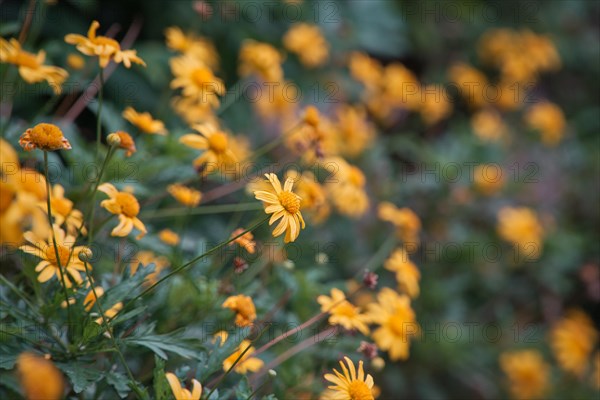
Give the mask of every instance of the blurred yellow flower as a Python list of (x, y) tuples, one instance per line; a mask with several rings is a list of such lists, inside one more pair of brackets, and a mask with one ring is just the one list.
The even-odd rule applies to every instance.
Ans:
[(457, 85), (463, 98), (472, 106), (476, 108), (482, 107), (488, 102), (485, 94), (488, 87), (488, 82), (486, 77), (482, 72), (467, 64), (463, 63), (457, 63), (450, 67), (448, 75), (451, 82)]
[(397, 282), (400, 287), (401, 291), (407, 294), (412, 298), (418, 297), (420, 292), (419, 283), (421, 275), (417, 267), (409, 258), (407, 251), (403, 248), (399, 248), (394, 251), (384, 263), (385, 268), (395, 273)]
[(250, 341), (248, 340), (242, 340), (242, 341), (234, 353), (233, 353), (223, 361), (223, 370), (227, 371), (234, 365), (235, 361), (239, 359), (233, 370), (237, 373), (241, 374), (245, 374), (248, 372), (255, 372), (262, 368), (264, 364), (264, 362), (258, 358), (252, 356), (255, 350)]
[(253, 322), (256, 318), (256, 310), (253, 302), (251, 297), (245, 295), (239, 294), (241, 295), (232, 296), (228, 297), (222, 305), (223, 308), (228, 308), (236, 313), (235, 324), (241, 327), (251, 326)]
[(192, 379), (192, 389), (191, 393), (188, 389), (182, 387), (180, 382), (178, 378), (173, 373), (167, 372), (165, 376), (171, 388), (173, 395), (176, 400), (200, 400), (202, 393), (202, 385), (196, 379)]
[(383, 71), (382, 65), (376, 60), (364, 53), (358, 52), (352, 52), (349, 57), (348, 64), (351, 76), (356, 80), (363, 84), (368, 90), (372, 91), (379, 87), (380, 82), (382, 81)]
[(147, 232), (144, 223), (136, 216), (139, 214), (140, 208), (138, 201), (132, 194), (125, 192), (119, 192), (111, 183), (103, 183), (98, 188), (98, 190), (108, 195), (109, 199), (104, 200), (99, 204), (112, 214), (118, 215), (119, 219), (119, 223), (111, 232), (111, 236), (123, 237), (129, 235), (135, 226), (140, 232), (136, 239), (142, 238)]
[(199, 150), (205, 150), (193, 163), (194, 167), (200, 170), (205, 175), (215, 170), (228, 170), (227, 166), (234, 164), (239, 161), (231, 149), (230, 141), (236, 140), (230, 137), (227, 133), (219, 129), (217, 126), (210, 123), (206, 123), (193, 126), (195, 130), (201, 133), (201, 135), (192, 133), (183, 135), (179, 140), (179, 142), (191, 148)]
[(377, 303), (373, 303), (368, 306), (368, 314), (372, 322), (380, 326), (370, 335), (381, 350), (388, 351), (390, 359), (393, 361), (407, 359), (409, 355), (410, 338), (419, 334), (420, 328), (415, 318), (415, 314), (410, 305), (410, 298), (405, 295), (400, 295), (393, 290), (388, 288), (384, 288), (377, 294)]
[(499, 192), (503, 187), (505, 183), (504, 171), (496, 164), (480, 164), (475, 167), (473, 171), (474, 187), (481, 193), (487, 196), (493, 195)]
[(166, 135), (168, 132), (165, 127), (162, 121), (153, 119), (150, 113), (147, 112), (139, 113), (131, 107), (127, 107), (123, 112), (122, 116), (133, 125), (145, 133), (151, 134)]
[(179, 203), (188, 207), (196, 207), (200, 202), (203, 194), (199, 191), (180, 184), (172, 184), (167, 187), (167, 190)]
[(582, 310), (570, 310), (564, 317), (553, 325), (550, 332), (549, 342), (554, 355), (562, 369), (579, 377), (583, 376), (587, 368), (590, 357), (598, 341), (598, 333), (594, 326), (594, 322)]
[[(250, 232), (246, 232), (245, 234), (237, 238), (229, 244), (232, 245), (235, 243), (246, 250), (249, 254), (254, 254), (256, 245), (256, 242), (252, 239), (254, 239), (254, 235)], [(237, 228), (231, 235), (230, 237), (233, 238), (241, 234), (246, 229), (242, 228)]]
[(22, 148), (26, 151), (30, 151), (37, 148), (46, 151), (51, 151), (63, 149), (69, 150), (72, 148), (68, 140), (64, 136), (62, 131), (57, 125), (46, 123), (40, 123), (33, 127), (28, 129), (20, 136), (19, 143)]
[(358, 218), (365, 214), (369, 205), (369, 199), (365, 191), (366, 179), (363, 172), (358, 167), (351, 165), (341, 158), (337, 157), (333, 157), (325, 160), (324, 164), (327, 169), (334, 169), (333, 174), (327, 178), (326, 187), (329, 198), (337, 211), (344, 215), (354, 218)]
[(117, 131), (113, 134), (117, 135), (120, 141), (118, 148), (125, 150), (125, 157), (129, 157), (137, 151), (134, 141), (130, 134), (124, 131)]
[(542, 355), (537, 350), (520, 350), (501, 354), (500, 359), (500, 364), (501, 368), (508, 379), (508, 384), (511, 397), (517, 400), (522, 400), (538, 398), (542, 398), (549, 388), (550, 380), (550, 367), (543, 359)]
[(42, 238), (30, 231), (24, 233), (24, 237), (27, 243), (19, 248), (24, 252), (35, 256), (42, 259), (35, 268), (35, 271), (39, 273), (37, 280), (42, 283), (49, 281), (55, 275), (62, 285), (61, 270), (64, 277), (64, 283), (67, 288), (73, 287), (73, 283), (80, 285), (83, 281), (80, 271), (85, 271), (85, 265), (79, 258), (79, 254), (82, 250), (87, 249), (85, 246), (75, 246), (75, 237), (67, 234), (55, 224), (53, 227), (57, 250), (55, 249), (53, 239), (52, 232), (49, 233), (47, 238)]
[(65, 381), (63, 376), (59, 369), (50, 361), (50, 357), (43, 357), (31, 352), (24, 352), (17, 355), (16, 365), (20, 383), (26, 398), (30, 399), (59, 400), (63, 398), (64, 394)]
[(239, 74), (243, 77), (251, 75), (255, 75), (267, 82), (279, 82), (283, 81), (283, 71), (281, 65), (283, 61), (283, 57), (276, 48), (270, 44), (247, 40), (242, 43), (239, 56)]
[(328, 202), (325, 189), (318, 181), (315, 175), (309, 171), (305, 171), (300, 174), (297, 170), (288, 170), (285, 175), (286, 179), (291, 178), (295, 187), (295, 191), (301, 199), (300, 204), (300, 210), (307, 211), (312, 222), (317, 223), (323, 222), (330, 215), (330, 206)]
[(285, 48), (298, 56), (302, 64), (310, 69), (324, 64), (327, 60), (329, 56), (329, 45), (325, 39), (319, 27), (315, 25), (311, 25), (304, 23), (297, 23), (292, 25), (283, 37), (283, 44)]
[(167, 48), (194, 57), (208, 66), (212, 69), (218, 68), (219, 60), (218, 54), (214, 45), (211, 41), (206, 38), (197, 36), (192, 33), (185, 34), (179, 27), (174, 26), (166, 29), (165, 32)]
[(179, 244), (180, 240), (180, 239), (179, 235), (175, 232), (169, 229), (164, 229), (159, 232), (159, 238), (162, 242), (171, 246), (175, 246)]
[(378, 209), (378, 216), (381, 220), (392, 223), (395, 226), (397, 235), (404, 243), (406, 250), (410, 252), (414, 251), (420, 242), (419, 235), (421, 228), (421, 221), (414, 211), (408, 208), (398, 208), (393, 204), (389, 202), (380, 202)]
[(87, 33), (87, 37), (79, 34), (69, 34), (65, 36), (65, 42), (71, 44), (76, 45), (76, 48), (82, 53), (89, 56), (95, 56), (99, 57), (99, 63), (102, 68), (105, 68), (111, 60), (117, 63), (123, 63), (126, 68), (130, 68), (132, 62), (146, 66), (145, 62), (137, 56), (136, 50), (121, 50), (120, 44), (114, 39), (103, 36), (97, 36), (96, 32), (100, 25), (98, 21), (93, 21)]
[(129, 263), (130, 273), (133, 276), (137, 271), (139, 266), (145, 268), (152, 264), (154, 265), (154, 270), (145, 277), (144, 285), (151, 285), (157, 282), (162, 270), (170, 266), (170, 262), (166, 257), (157, 255), (153, 252), (148, 250), (139, 250), (132, 258)]
[(122, 310), (123, 306), (122, 302), (118, 302), (112, 306), (107, 310), (104, 310), (104, 315), (103, 313), (104, 318), (101, 316), (94, 320), (95, 323), (99, 325), (103, 325), (105, 319), (107, 323), (108, 322), (109, 322)]
[(181, 56), (170, 59), (170, 65), (174, 78), (171, 82), (170, 87), (174, 89), (181, 89), (184, 96), (194, 98), (215, 108), (219, 106), (219, 101), (218, 96), (222, 96), (225, 92), (225, 87), (223, 81), (215, 76), (210, 67), (199, 60), (190, 56)]
[(85, 311), (90, 312), (94, 306), (98, 298), (102, 297), (104, 293), (104, 289), (100, 286), (96, 286), (93, 290), (91, 288), (89, 291), (83, 301), (83, 304)]
[(0, 37), (0, 62), (5, 63), (12, 64), (18, 67), (19, 74), (23, 80), (30, 84), (40, 82), (44, 80), (48, 83), (56, 95), (62, 93), (62, 84), (68, 78), (68, 73), (64, 69), (54, 66), (44, 65), (46, 55), (43, 50), (35, 54), (23, 50), (19, 41), (13, 38), (8, 41)]
[(84, 68), (85, 66), (85, 59), (79, 55), (74, 53), (70, 53), (67, 57), (66, 61), (68, 66), (73, 69), (76, 70), (80, 70)]
[(538, 259), (542, 251), (544, 230), (539, 221), (536, 212), (526, 207), (503, 207), (498, 213), (498, 225), (497, 230), (499, 235), (505, 240), (512, 243), (517, 249), (520, 255), (529, 259)]
[(363, 153), (372, 143), (375, 138), (375, 128), (367, 119), (366, 111), (363, 107), (347, 105), (344, 104), (336, 110), (335, 128), (338, 135), (338, 146), (342, 154), (351, 157), (356, 157)]
[(366, 315), (361, 313), (360, 309), (349, 302), (342, 291), (336, 288), (331, 288), (331, 297), (324, 295), (318, 296), (317, 300), (321, 307), (321, 312), (326, 312), (330, 314), (328, 321), (330, 325), (340, 325), (348, 330), (357, 330), (366, 336), (369, 332), (368, 324), (369, 319)]
[(373, 392), (374, 382), (373, 377), (369, 374), (365, 374), (363, 367), (363, 361), (360, 360), (357, 369), (349, 357), (345, 356), (344, 359), (346, 363), (340, 361), (342, 373), (333, 368), (334, 374), (325, 374), (324, 379), (332, 383), (328, 388), (320, 397), (321, 400), (374, 400)]
[(441, 85), (427, 85), (421, 89), (421, 99), (422, 103), (419, 107), (419, 111), (422, 119), (426, 125), (430, 126), (437, 123), (451, 115), (453, 109), (452, 104), (449, 99), (449, 95)]
[(543, 143), (548, 146), (554, 146), (558, 144), (564, 135), (566, 122), (562, 110), (555, 104), (548, 102), (541, 102), (533, 105), (527, 110), (524, 118), (530, 128), (539, 131)]
[[(68, 234), (75, 237), (79, 231), (80, 226), (81, 228), (81, 233), (85, 235), (86, 233), (86, 229), (83, 225), (83, 213), (73, 207), (73, 202), (64, 196), (65, 190), (60, 184), (56, 184), (52, 187), (51, 194), (51, 211), (55, 223), (60, 226), (65, 224)], [(47, 206), (46, 201), (38, 203), (39, 208), (45, 213), (47, 213)], [(43, 218), (47, 218), (45, 214)]]
[(305, 222), (300, 210), (301, 198), (296, 194), (292, 192), (294, 182), (292, 178), (287, 178), (282, 189), (279, 178), (274, 173), (265, 174), (272, 187), (267, 190), (257, 190), (254, 193), (256, 199), (264, 202), (265, 208), (265, 213), (272, 214), (268, 224), (271, 225), (278, 220), (281, 219), (278, 225), (273, 232), (273, 237), (279, 236), (285, 232), (284, 242), (287, 243), (295, 241), (299, 234), (301, 229), (305, 229)]
[(490, 142), (498, 142), (507, 138), (507, 128), (504, 123), (500, 114), (492, 109), (484, 109), (472, 115), (471, 122), (471, 126), (476, 136), (483, 141)]

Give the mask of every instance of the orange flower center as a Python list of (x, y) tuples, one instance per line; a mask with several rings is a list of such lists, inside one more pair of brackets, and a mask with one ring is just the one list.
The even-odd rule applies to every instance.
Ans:
[(294, 214), (298, 212), (300, 208), (300, 201), (299, 197), (295, 194), (288, 191), (282, 191), (279, 195), (279, 201), (286, 211), (292, 214)]
[(23, 51), (19, 51), (17, 55), (16, 54), (15, 64), (25, 67), (33, 69), (37, 69), (40, 66), (35, 55), (31, 53)]
[[(57, 243), (58, 254), (60, 261), (60, 265), (64, 268), (67, 266), (70, 258), (71, 252), (69, 248), (65, 246), (61, 245)], [(53, 266), (58, 267), (57, 257), (56, 256), (56, 251), (51, 241), (50, 244), (45, 250), (46, 258)]]
[(355, 380), (348, 385), (348, 389), (349, 399), (354, 400), (372, 400), (374, 399), (373, 395), (371, 391), (365, 382), (360, 380)]
[(344, 301), (339, 305), (334, 308), (333, 312), (337, 315), (352, 318), (356, 317), (357, 313), (356, 314), (356, 309), (353, 305), (346, 301)]
[(196, 68), (191, 74), (191, 80), (198, 86), (202, 89), (211, 89), (208, 85), (214, 80), (214, 76), (211, 71), (207, 68)]
[(63, 148), (63, 140), (64, 138), (63, 133), (60, 128), (55, 125), (46, 123), (40, 123), (29, 131), (30, 140), (38, 147), (45, 150), (54, 150)]
[(121, 192), (116, 194), (116, 202), (120, 205), (122, 214), (128, 217), (133, 218), (137, 216), (140, 210), (139, 204), (137, 200), (134, 196), (129, 193)]
[(221, 132), (214, 132), (208, 139), (209, 147), (214, 151), (218, 153), (222, 153), (226, 151), (228, 142), (227, 135)]
[(119, 51), (120, 47), (119, 43), (115, 40), (104, 36), (98, 36), (91, 41), (96, 45), (110, 47), (114, 48), (114, 51)]

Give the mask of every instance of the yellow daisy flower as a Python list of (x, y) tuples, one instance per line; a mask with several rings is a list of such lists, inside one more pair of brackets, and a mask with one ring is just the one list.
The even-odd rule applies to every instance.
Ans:
[(44, 65), (45, 57), (45, 51), (40, 51), (36, 54), (30, 53), (22, 49), (19, 41), (13, 38), (8, 41), (0, 37), (0, 62), (5, 63), (12, 64), (18, 67), (19, 75), (28, 83), (36, 83), (45, 80), (51, 87), (55, 94), (60, 94), (62, 90), (62, 83), (68, 78), (68, 73), (64, 69), (54, 66)]
[(180, 184), (172, 184), (167, 187), (167, 190), (179, 203), (188, 207), (196, 207), (200, 203), (202, 196), (201, 192), (197, 190), (190, 188)]
[(100, 25), (98, 21), (93, 21), (87, 33), (87, 37), (79, 34), (69, 34), (65, 36), (65, 42), (71, 44), (76, 45), (76, 48), (82, 53), (89, 56), (95, 56), (99, 57), (99, 63), (102, 68), (105, 68), (111, 60), (117, 63), (123, 63), (126, 68), (130, 68), (132, 62), (146, 66), (145, 62), (137, 56), (136, 50), (121, 50), (120, 43), (111, 38), (104, 36), (97, 36), (96, 32)]
[(334, 173), (328, 180), (326, 187), (331, 201), (335, 207), (341, 214), (354, 218), (358, 218), (366, 213), (369, 206), (369, 199), (365, 191), (366, 179), (363, 172), (356, 166), (351, 165), (341, 158), (337, 157), (333, 157), (326, 160), (324, 164), (327, 169), (335, 167)]
[(333, 368), (334, 374), (325, 374), (323, 378), (333, 384), (327, 387), (329, 388), (320, 397), (321, 400), (373, 400), (374, 396), (372, 391), (374, 386), (374, 382), (373, 377), (369, 374), (365, 375), (363, 367), (363, 360), (359, 361), (357, 370), (351, 359), (345, 356), (344, 359), (346, 363), (340, 361), (342, 373)]
[(407, 250), (412, 251), (416, 250), (416, 246), (420, 243), (419, 234), (421, 227), (421, 221), (414, 211), (406, 207), (398, 208), (393, 204), (389, 202), (381, 202), (378, 208), (378, 216), (381, 220), (392, 223), (395, 227), (397, 236), (403, 241)]
[(72, 148), (68, 140), (64, 136), (62, 131), (57, 125), (45, 123), (39, 123), (35, 127), (27, 129), (21, 136), (19, 140), (20, 146), (26, 151), (30, 151), (38, 148), (44, 151), (52, 151), (62, 149), (70, 150)]
[[(230, 246), (235, 243), (246, 250), (249, 254), (254, 254), (256, 245), (256, 242), (252, 239), (254, 239), (254, 235), (250, 232), (246, 232), (245, 234), (237, 238), (232, 242), (231, 241)], [(230, 237), (232, 238), (237, 236), (246, 230), (243, 228), (239, 228), (232, 232)]]
[(61, 273), (59, 268), (62, 267), (66, 288), (72, 287), (74, 283), (78, 285), (83, 282), (81, 271), (85, 272), (85, 265), (79, 258), (79, 253), (88, 249), (84, 246), (74, 246), (75, 242), (75, 237), (67, 234), (55, 224), (53, 227), (59, 257), (57, 258), (51, 231), (46, 239), (41, 238), (32, 232), (25, 232), (24, 237), (27, 243), (19, 248), (24, 252), (30, 254), (42, 259), (35, 268), (35, 271), (39, 273), (37, 280), (42, 283), (49, 281), (55, 275), (62, 285)]
[(248, 372), (255, 372), (259, 370), (263, 367), (264, 363), (262, 360), (256, 357), (251, 357), (255, 350), (255, 349), (249, 340), (242, 340), (242, 341), (234, 353), (233, 353), (223, 361), (223, 370), (228, 371), (233, 365), (236, 360), (244, 353), (243, 355), (233, 369), (236, 373), (245, 374)]
[(146, 285), (151, 285), (157, 282), (160, 274), (163, 269), (169, 267), (170, 263), (166, 257), (162, 256), (157, 256), (154, 252), (146, 250), (141, 250), (136, 253), (129, 263), (130, 273), (132, 276), (136, 273), (139, 266), (143, 268), (147, 267), (151, 264), (154, 264), (154, 271), (146, 276), (144, 283)]
[(492, 109), (484, 109), (471, 116), (471, 127), (476, 136), (483, 141), (490, 142), (498, 142), (507, 138), (508, 131), (499, 113)]
[(308, 212), (312, 222), (321, 223), (329, 216), (331, 208), (327, 200), (327, 196), (325, 188), (320, 184), (312, 172), (308, 171), (305, 171), (300, 174), (298, 171), (293, 170), (289, 170), (285, 173), (286, 178), (292, 178), (296, 189), (295, 191), (301, 197), (300, 209)]
[(467, 64), (462, 63), (458, 63), (452, 66), (451, 66), (448, 73), (450, 81), (457, 85), (463, 98), (472, 106), (477, 108), (486, 104), (487, 100), (484, 92), (488, 86), (488, 82), (486, 77), (482, 72)]
[(240, 50), (239, 59), (240, 64), (239, 69), (239, 74), (243, 77), (254, 74), (261, 78), (266, 82), (279, 82), (283, 81), (283, 70), (281, 66), (283, 58), (279, 51), (271, 45), (250, 40), (244, 41)]
[(412, 298), (418, 297), (420, 291), (419, 282), (421, 276), (419, 270), (415, 264), (410, 260), (407, 252), (403, 247), (394, 251), (388, 259), (384, 263), (384, 267), (389, 270), (396, 273), (396, 279), (402, 291), (407, 294)]
[(282, 189), (279, 179), (274, 173), (265, 174), (272, 187), (268, 190), (259, 190), (254, 192), (255, 198), (265, 203), (265, 212), (272, 215), (269, 221), (269, 225), (280, 219), (281, 220), (273, 232), (273, 237), (279, 236), (285, 232), (284, 242), (287, 243), (295, 241), (299, 234), (301, 229), (305, 229), (305, 222), (300, 211), (301, 198), (292, 192), (293, 186), (293, 179), (289, 177), (286, 180)]
[(176, 375), (172, 374), (174, 373), (166, 372), (165, 376), (171, 388), (173, 395), (176, 400), (199, 400), (202, 394), (202, 385), (196, 379), (192, 379), (192, 389), (191, 393), (188, 389), (182, 387), (180, 382)]
[(210, 67), (209, 67), (201, 61), (191, 56), (181, 56), (170, 59), (170, 65), (174, 77), (169, 86), (174, 89), (182, 89), (183, 96), (194, 98), (215, 108), (219, 106), (219, 100), (217, 96), (222, 96), (225, 92), (225, 86), (222, 80), (216, 77)]
[(213, 43), (209, 40), (203, 37), (199, 37), (191, 33), (185, 33), (178, 27), (174, 26), (166, 29), (165, 32), (167, 48), (191, 56), (201, 61), (213, 69), (217, 68), (219, 63), (218, 53)]
[(231, 139), (228, 134), (221, 130), (216, 125), (209, 123), (195, 125), (193, 128), (202, 134), (187, 134), (182, 136), (179, 141), (185, 145), (194, 149), (205, 150), (203, 154), (196, 158), (193, 163), (195, 168), (200, 169), (202, 168), (203, 174), (207, 174), (215, 168), (219, 170), (225, 169), (227, 165), (230, 165), (238, 161), (232, 150), (229, 142)]
[(377, 294), (377, 303), (369, 304), (368, 308), (370, 320), (379, 326), (372, 334), (373, 339), (381, 350), (388, 351), (390, 359), (394, 361), (407, 359), (409, 355), (410, 338), (419, 333), (420, 329), (415, 319), (415, 314), (410, 305), (410, 298), (405, 295), (400, 295), (393, 290), (388, 288), (384, 288)]
[(505, 240), (512, 243), (523, 257), (533, 259), (538, 259), (542, 251), (544, 230), (534, 210), (524, 207), (503, 207), (498, 213), (498, 223), (497, 230), (499, 235)]
[[(65, 190), (60, 184), (56, 184), (52, 187), (51, 196), (51, 211), (55, 223), (60, 226), (65, 224), (68, 234), (74, 236), (78, 233), (80, 226), (81, 228), (81, 233), (85, 235), (87, 230), (82, 226), (83, 220), (83, 214), (80, 210), (74, 209), (72, 201), (64, 197)], [(46, 201), (37, 203), (44, 213), (47, 213), (47, 205)]]
[(162, 242), (171, 246), (175, 246), (179, 244), (180, 240), (180, 238), (178, 234), (172, 230), (168, 229), (164, 229), (159, 232), (159, 238)]
[(480, 164), (475, 167), (473, 171), (473, 183), (478, 192), (486, 196), (491, 196), (497, 193), (501, 190), (505, 183), (504, 173), (498, 165), (490, 164)]
[(49, 359), (30, 352), (24, 352), (19, 354), (16, 360), (16, 367), (21, 386), (27, 399), (38, 399), (57, 400), (62, 399), (64, 395), (65, 381), (63, 375), (57, 367)]
[(337, 118), (335, 122), (336, 131), (338, 135), (339, 146), (342, 153), (351, 157), (355, 157), (361, 154), (367, 148), (371, 145), (375, 137), (375, 128), (367, 119), (366, 110), (362, 107), (356, 107), (348, 105), (343, 105), (336, 110)]
[(329, 46), (318, 26), (304, 23), (298, 23), (292, 25), (283, 38), (283, 44), (285, 48), (297, 55), (304, 66), (311, 68), (317, 67), (324, 64), (327, 60), (329, 56)]
[(525, 115), (525, 120), (530, 128), (539, 131), (543, 143), (548, 146), (554, 146), (558, 144), (564, 135), (566, 123), (564, 115), (561, 109), (555, 104), (546, 101), (535, 104), (528, 109)]
[(131, 107), (127, 107), (123, 112), (122, 116), (125, 119), (142, 131), (142, 132), (150, 134), (166, 135), (168, 132), (165, 127), (162, 121), (153, 119), (150, 113), (147, 112), (139, 113)]
[(562, 369), (579, 377), (583, 376), (588, 366), (589, 359), (598, 341), (598, 333), (594, 326), (593, 321), (582, 310), (571, 310), (551, 328), (549, 341), (554, 355)]
[(241, 327), (251, 326), (253, 322), (256, 318), (256, 310), (253, 302), (251, 297), (245, 295), (239, 294), (241, 295), (232, 296), (228, 297), (222, 305), (223, 308), (228, 308), (236, 313), (235, 324)]
[(550, 367), (543, 359), (542, 355), (537, 350), (521, 350), (501, 354), (500, 359), (500, 364), (501, 368), (508, 379), (508, 384), (511, 397), (517, 400), (521, 400), (543, 398), (549, 386), (550, 380)]
[(323, 295), (318, 296), (317, 300), (321, 307), (321, 312), (328, 312), (330, 316), (328, 321), (330, 325), (340, 325), (349, 330), (357, 330), (366, 336), (369, 332), (369, 329), (367, 325), (369, 321), (367, 315), (361, 314), (360, 309), (349, 302), (342, 291), (334, 287), (331, 291), (331, 297)]
[(119, 216), (119, 224), (112, 230), (111, 235), (121, 237), (127, 236), (132, 231), (135, 226), (141, 233), (135, 238), (139, 239), (147, 233), (145, 226), (137, 216), (139, 214), (140, 208), (138, 201), (132, 194), (125, 192), (119, 192), (110, 182), (99, 185), (98, 190), (108, 195), (109, 199), (103, 200), (99, 205), (111, 213)]

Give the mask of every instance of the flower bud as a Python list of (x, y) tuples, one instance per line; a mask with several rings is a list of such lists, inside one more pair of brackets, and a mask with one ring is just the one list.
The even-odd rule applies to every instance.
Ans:
[(121, 144), (121, 140), (120, 136), (116, 133), (112, 133), (107, 136), (107, 142), (110, 146), (114, 146), (115, 147), (120, 145)]
[(80, 251), (78, 255), (79, 260), (83, 262), (90, 262), (93, 257), (93, 253), (91, 249), (87, 247), (83, 247)]

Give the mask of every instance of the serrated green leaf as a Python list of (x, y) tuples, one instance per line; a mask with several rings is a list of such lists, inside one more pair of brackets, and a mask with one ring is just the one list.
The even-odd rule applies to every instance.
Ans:
[(104, 372), (91, 368), (84, 364), (77, 362), (71, 362), (67, 364), (63, 363), (57, 363), (57, 365), (68, 377), (73, 386), (73, 390), (77, 393), (80, 393), (92, 384), (102, 379), (104, 375)]
[(129, 380), (128, 377), (121, 373), (114, 371), (110, 371), (106, 376), (106, 380), (115, 390), (121, 398), (125, 398), (131, 390), (128, 384)]

